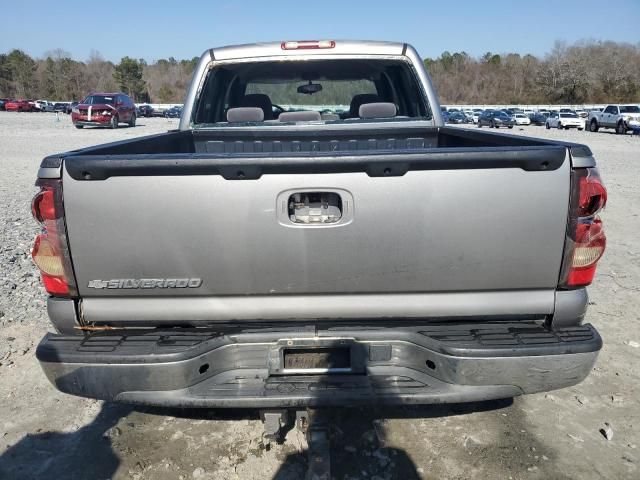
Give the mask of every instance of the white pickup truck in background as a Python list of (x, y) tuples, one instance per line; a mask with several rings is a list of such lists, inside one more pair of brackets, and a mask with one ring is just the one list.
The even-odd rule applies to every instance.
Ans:
[(633, 105), (608, 105), (602, 112), (594, 111), (590, 112), (588, 119), (589, 131), (596, 132), (601, 128), (614, 128), (618, 134), (623, 134), (634, 128), (640, 128), (640, 107)]

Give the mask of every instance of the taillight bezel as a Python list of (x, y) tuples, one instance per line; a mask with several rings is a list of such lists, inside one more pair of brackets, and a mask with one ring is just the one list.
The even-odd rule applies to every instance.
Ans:
[[(598, 262), (602, 257), (606, 248), (606, 239), (599, 214), (606, 207), (607, 197), (607, 192), (596, 167), (576, 168), (571, 171), (571, 180), (569, 210), (563, 258), (559, 281), (559, 288), (569, 290), (582, 288), (591, 284), (593, 280)], [(585, 236), (589, 234), (591, 226), (598, 228), (597, 237), (594, 235), (592, 242), (594, 248), (603, 248), (596, 259), (586, 266), (574, 266), (574, 256), (578, 247), (590, 244), (583, 242)]]
[[(38, 179), (35, 185), (41, 189), (34, 197), (32, 201), (32, 214), (42, 228), (41, 232), (37, 235), (31, 252), (34, 263), (40, 272), (45, 288), (50, 295), (61, 297), (77, 297), (78, 293), (69, 250), (64, 212), (63, 192), (61, 179)], [(46, 241), (60, 259), (63, 269), (63, 275), (53, 275), (44, 271), (38, 264), (35, 257), (39, 251), (37, 247)], [(46, 208), (42, 209), (43, 201)]]

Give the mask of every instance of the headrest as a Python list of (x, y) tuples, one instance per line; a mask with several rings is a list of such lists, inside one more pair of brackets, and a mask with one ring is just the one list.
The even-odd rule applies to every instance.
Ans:
[(367, 103), (373, 103), (378, 102), (381, 100), (379, 96), (375, 94), (358, 94), (354, 95), (351, 101), (349, 115), (352, 117), (358, 117), (359, 111), (360, 106)]
[(230, 108), (227, 112), (226, 116), (228, 122), (260, 122), (264, 120), (264, 113), (262, 109), (258, 107), (239, 107), (235, 108)]
[(260, 107), (263, 111), (265, 121), (273, 119), (272, 103), (270, 97), (265, 94), (248, 94), (243, 97), (240, 102), (240, 106), (245, 107)]
[(321, 117), (320, 113), (316, 111), (298, 111), (296, 112), (284, 112), (280, 114), (278, 118), (280, 122), (287, 122), (310, 121), (320, 121)]
[(364, 104), (359, 107), (359, 118), (388, 118), (396, 116), (396, 107), (394, 103), (386, 102), (377, 102), (375, 103), (368, 103)]

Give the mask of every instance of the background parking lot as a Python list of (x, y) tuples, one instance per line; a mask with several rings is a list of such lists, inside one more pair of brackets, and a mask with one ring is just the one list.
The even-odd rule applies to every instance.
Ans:
[[(640, 138), (603, 131), (596, 133), (517, 126), (508, 133), (585, 143), (593, 150), (610, 196), (604, 216), (607, 225), (608, 247), (590, 291), (591, 303), (586, 321), (595, 324), (606, 342), (593, 372), (582, 384), (563, 390), (496, 402), (376, 409), (333, 409), (333, 468), (335, 478), (448, 478), (473, 479), (638, 478), (640, 401), (640, 210)], [(262, 425), (255, 411), (142, 409), (67, 396), (55, 390), (45, 378), (34, 356), (36, 344), (50, 327), (46, 316), (45, 295), (29, 253), (37, 228), (29, 207), (39, 162), (48, 154), (177, 128), (177, 119), (141, 118), (135, 128), (75, 130), (68, 117), (53, 114), (0, 113), (0, 478), (131, 478), (142, 479), (239, 478), (301, 478), (306, 470), (305, 440), (297, 430), (290, 431), (284, 445), (270, 444), (262, 439)], [(605, 428), (609, 424), (608, 440), (600, 430)]]

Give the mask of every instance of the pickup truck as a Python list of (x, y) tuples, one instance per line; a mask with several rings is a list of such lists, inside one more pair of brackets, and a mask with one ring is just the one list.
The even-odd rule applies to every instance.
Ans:
[(603, 341), (594, 327), (584, 323), (588, 291), (606, 242), (599, 214), (608, 198), (591, 151), (583, 145), (444, 126), (436, 93), (417, 51), (404, 43), (302, 40), (207, 49), (197, 65), (177, 130), (48, 156), (41, 162), (32, 210), (42, 229), (31, 252), (48, 294), (48, 314), (57, 332), (45, 335), (36, 352), (47, 378), (64, 393), (112, 401), (159, 406), (288, 409), (369, 404), (420, 404), (487, 400), (561, 388), (580, 383), (591, 371)]
[(636, 105), (607, 105), (602, 112), (598, 111), (590, 111), (587, 122), (590, 132), (596, 132), (601, 128), (614, 128), (617, 134), (624, 134), (628, 131), (634, 129), (640, 129), (640, 107)]

